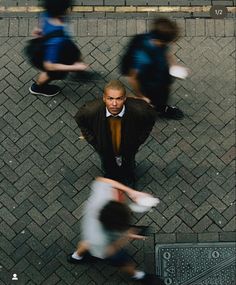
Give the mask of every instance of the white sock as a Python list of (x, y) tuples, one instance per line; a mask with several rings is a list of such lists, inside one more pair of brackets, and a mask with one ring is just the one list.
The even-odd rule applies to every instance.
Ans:
[(144, 278), (145, 274), (145, 272), (141, 271), (136, 271), (134, 275), (133, 274), (133, 278), (139, 280)]
[(83, 258), (83, 256), (79, 256), (76, 251), (72, 254), (72, 258), (76, 259), (77, 260), (82, 260)]

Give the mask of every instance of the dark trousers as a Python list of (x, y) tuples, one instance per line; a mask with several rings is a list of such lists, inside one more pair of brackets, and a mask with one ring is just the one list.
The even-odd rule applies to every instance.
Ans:
[(135, 177), (134, 173), (135, 167), (135, 154), (133, 155), (128, 156), (130, 157), (122, 157), (122, 165), (118, 166), (115, 160), (115, 158), (109, 158), (106, 156), (100, 155), (102, 166), (103, 169), (105, 173), (104, 176), (107, 178), (113, 179), (122, 183), (127, 184), (128, 184), (134, 181), (134, 177)]
[(47, 71), (47, 73), (51, 81), (54, 80), (61, 80), (65, 79), (68, 73), (69, 72), (55, 71)]
[(160, 112), (164, 112), (166, 107), (168, 104), (170, 93), (170, 89), (171, 85), (174, 81), (172, 77), (168, 75), (162, 77), (162, 81), (156, 81), (154, 80), (150, 81), (147, 79), (143, 81), (141, 80), (140, 82), (141, 90), (144, 95), (151, 100), (151, 102), (155, 107), (156, 111)]
[(155, 91), (155, 93), (150, 93), (150, 95), (149, 95), (153, 105), (155, 106), (156, 111), (160, 112), (164, 112), (169, 100), (170, 90), (169, 86), (167, 86), (160, 88), (161, 89)]

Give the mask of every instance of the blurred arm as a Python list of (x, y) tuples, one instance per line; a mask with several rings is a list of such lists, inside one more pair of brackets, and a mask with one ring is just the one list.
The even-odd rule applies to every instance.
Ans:
[(115, 255), (119, 250), (120, 250), (128, 243), (129, 239), (127, 233), (125, 233), (121, 238), (112, 243), (108, 246), (107, 245), (106, 252), (107, 257)]
[(141, 89), (140, 83), (139, 81), (138, 74), (143, 71), (146, 65), (149, 64), (149, 58), (145, 51), (139, 50), (134, 51), (133, 58), (133, 62), (128, 76), (127, 79), (129, 83), (133, 89), (138, 99), (141, 99), (147, 102), (148, 103), (150, 103), (150, 99), (145, 96), (142, 94)]
[(120, 250), (124, 247), (126, 246), (130, 239), (141, 240), (145, 240), (146, 238), (147, 237), (136, 234), (132, 228), (125, 232), (123, 236), (114, 242), (110, 244), (107, 248), (106, 253), (108, 257), (114, 255)]
[(42, 29), (38, 27), (35, 27), (32, 32), (32, 36), (37, 37), (43, 36), (42, 35)]
[(138, 72), (134, 70), (131, 70), (130, 74), (127, 78), (128, 81), (134, 91), (136, 96), (137, 96), (138, 99), (141, 99), (147, 102), (148, 103), (152, 102), (150, 100), (150, 99), (145, 96), (141, 93), (141, 90), (139, 82), (137, 76), (138, 78)]
[(143, 96), (140, 90), (140, 85), (138, 81), (137, 74), (138, 76), (138, 72), (134, 70), (131, 70), (128, 77), (127, 78), (127, 79), (129, 83), (133, 89), (135, 93), (138, 97), (143, 97)]
[(139, 198), (144, 197), (151, 196), (150, 194), (137, 191), (121, 183), (114, 180), (102, 177), (97, 177), (96, 180), (104, 182), (109, 184), (113, 187), (112, 188), (122, 191), (127, 195), (134, 201), (135, 201)]
[(171, 53), (169, 51), (167, 54), (167, 60), (169, 64), (169, 66), (176, 65), (177, 63), (176, 57)]
[(54, 63), (46, 61), (45, 63), (44, 61), (44, 66), (45, 70), (50, 71), (62, 71), (66, 72), (77, 71), (85, 70), (88, 66), (87, 64), (81, 62), (77, 62), (71, 65), (67, 65), (58, 63)]

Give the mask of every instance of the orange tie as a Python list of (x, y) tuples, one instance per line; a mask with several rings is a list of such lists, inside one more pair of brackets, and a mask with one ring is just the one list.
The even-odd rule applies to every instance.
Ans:
[(113, 116), (109, 117), (109, 124), (111, 132), (112, 140), (113, 149), (115, 154), (118, 155), (120, 150), (121, 138), (121, 118), (119, 117), (111, 117)]

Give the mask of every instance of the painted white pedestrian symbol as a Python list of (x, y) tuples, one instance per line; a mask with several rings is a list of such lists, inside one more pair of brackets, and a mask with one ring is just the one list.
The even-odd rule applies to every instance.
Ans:
[(17, 281), (18, 279), (17, 274), (14, 273), (12, 279), (13, 281)]

